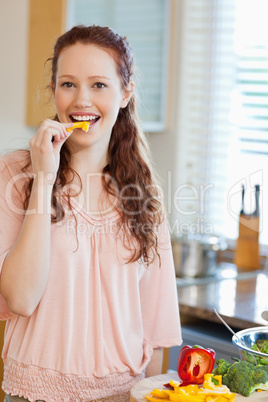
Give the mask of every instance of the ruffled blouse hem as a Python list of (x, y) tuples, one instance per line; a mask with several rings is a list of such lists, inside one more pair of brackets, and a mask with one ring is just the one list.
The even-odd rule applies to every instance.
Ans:
[(44, 400), (48, 402), (83, 402), (106, 397), (125, 393), (130, 391), (131, 387), (137, 382), (141, 380), (145, 377), (145, 373), (143, 372), (135, 376), (129, 372), (121, 373), (113, 373), (101, 378), (92, 376), (90, 378), (73, 374), (63, 374), (55, 370), (47, 369), (32, 365), (27, 365), (14, 361), (13, 359), (7, 358), (5, 361), (5, 368), (4, 379), (2, 386), (5, 393), (22, 397), (34, 402), (36, 400)]

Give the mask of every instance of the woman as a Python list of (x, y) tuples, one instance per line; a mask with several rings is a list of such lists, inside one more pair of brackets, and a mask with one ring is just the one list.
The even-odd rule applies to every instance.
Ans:
[[(146, 145), (136, 119), (133, 74), (133, 56), (128, 43), (111, 29), (97, 26), (78, 26), (65, 33), (56, 42), (52, 59), (51, 85), (57, 114), (55, 119), (43, 121), (30, 142), (30, 150), (13, 152), (1, 158), (1, 218), (6, 232), (1, 234), (1, 318), (7, 320), (3, 352), (4, 368), (3, 386), (7, 401), (23, 400), (64, 401), (114, 400), (118, 402), (128, 400), (131, 386), (143, 377), (161, 373), (162, 348), (181, 344), (181, 336), (174, 270), (169, 235), (158, 191), (148, 159)], [(89, 121), (89, 131), (73, 128), (73, 122)]]

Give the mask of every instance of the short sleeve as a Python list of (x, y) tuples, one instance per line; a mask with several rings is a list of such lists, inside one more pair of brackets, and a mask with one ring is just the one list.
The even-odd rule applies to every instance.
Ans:
[[(7, 163), (7, 159), (5, 156), (0, 158), (0, 273), (1, 273), (4, 261), (9, 251), (15, 242), (19, 233), (23, 219), (23, 205), (21, 197), (18, 191), (18, 186), (16, 186), (16, 181), (19, 182), (22, 178), (19, 173), (17, 174), (12, 168), (10, 169)], [(4, 298), (0, 292), (0, 320), (6, 320), (14, 316), (14, 314), (10, 312)]]
[(147, 268), (145, 268), (144, 273), (140, 281), (140, 290), (142, 314), (144, 333), (144, 342), (151, 345), (153, 348), (164, 347), (170, 347), (182, 344), (181, 330), (175, 272), (168, 224), (165, 218), (159, 227), (158, 236), (158, 252), (160, 256), (160, 260), (156, 257), (153, 263)]

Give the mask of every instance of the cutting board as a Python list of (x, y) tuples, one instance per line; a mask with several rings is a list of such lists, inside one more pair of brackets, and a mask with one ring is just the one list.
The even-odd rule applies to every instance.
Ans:
[[(161, 388), (165, 389), (162, 384), (168, 383), (171, 379), (177, 381), (180, 379), (176, 373), (171, 373), (169, 374), (160, 375), (146, 378), (143, 380), (135, 384), (131, 389), (130, 402), (149, 402), (145, 399), (145, 395), (149, 394), (155, 388), (161, 389)], [(252, 402), (263, 401), (268, 402), (268, 391), (264, 391), (262, 392), (255, 392), (249, 397), (244, 397), (240, 395), (236, 394), (236, 402)]]

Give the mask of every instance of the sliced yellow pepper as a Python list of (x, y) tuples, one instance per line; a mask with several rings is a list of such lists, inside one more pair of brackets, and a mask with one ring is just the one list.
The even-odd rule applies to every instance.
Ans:
[[(164, 399), (169, 397), (168, 392), (169, 391), (157, 389), (153, 389), (155, 390), (151, 391), (151, 394), (155, 397)], [(173, 390), (172, 392), (174, 392)]]
[(170, 402), (170, 399), (166, 399), (154, 397), (151, 395), (145, 395), (145, 397), (148, 401), (157, 402)]
[(170, 401), (179, 402), (205, 402), (205, 398), (204, 396), (194, 395), (182, 396), (174, 394), (171, 398), (170, 396)]
[(170, 380), (169, 384), (174, 387), (175, 386), (179, 387), (181, 383), (180, 381)]
[(179, 381), (170, 380), (170, 383), (169, 384), (175, 389), (180, 387), (181, 382)]
[[(217, 375), (213, 376), (215, 375), (208, 373), (204, 375), (204, 381), (203, 386), (205, 389), (209, 389), (213, 390), (217, 388), (222, 386), (222, 377), (221, 375)], [(218, 385), (217, 385), (212, 381), (212, 377), (213, 378), (218, 381)]]
[(66, 129), (66, 131), (70, 132), (71, 131), (76, 128), (82, 128), (83, 131), (87, 132), (89, 128), (90, 124), (90, 122), (86, 121), (82, 121), (80, 122), (74, 122), (72, 127)]
[(197, 384), (190, 384), (190, 385), (179, 387), (176, 389), (175, 393), (180, 395), (183, 396), (197, 395), (198, 391), (199, 393), (199, 388)]
[[(235, 394), (230, 392), (229, 388), (222, 384), (222, 376), (219, 375), (213, 376), (213, 374), (205, 374), (204, 379), (203, 388), (201, 388), (196, 384), (192, 384), (185, 386), (179, 386), (180, 383), (175, 381), (170, 380), (170, 384), (174, 387), (174, 391), (167, 390), (163, 390), (155, 389), (151, 391), (151, 395), (146, 395), (145, 398), (150, 401), (161, 402), (171, 401), (178, 402), (235, 402)], [(218, 382), (217, 386), (212, 380), (214, 377)]]

